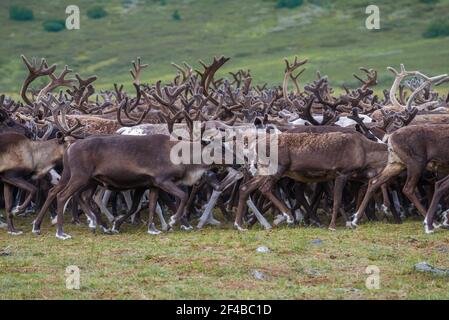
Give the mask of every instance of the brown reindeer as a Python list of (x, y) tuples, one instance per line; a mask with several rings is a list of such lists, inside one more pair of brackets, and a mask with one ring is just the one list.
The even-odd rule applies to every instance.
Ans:
[[(406, 169), (407, 171), (407, 179), (402, 191), (406, 196), (415, 206), (421, 215), (426, 216), (426, 209), (419, 200), (416, 193), (416, 188), (420, 178), (425, 169), (433, 171), (440, 170), (444, 170), (449, 163), (447, 162), (448, 156), (445, 144), (449, 136), (449, 126), (442, 124), (428, 124), (424, 125), (413, 125), (397, 130), (390, 135), (388, 142), (388, 164), (381, 173), (370, 181), (364, 198), (351, 223), (351, 227), (356, 227), (359, 220), (362, 216), (370, 198), (377, 188), (399, 174)], [(419, 87), (417, 87), (408, 100), (406, 108), (411, 111), (414, 97), (423, 89), (432, 85), (437, 85), (448, 80), (449, 78), (446, 74), (433, 77), (429, 77), (418, 72), (407, 72), (401, 64), (401, 72), (393, 71), (397, 74), (398, 78), (402, 78), (408, 75), (416, 75), (425, 80)], [(430, 233), (433, 229), (433, 216), (436, 205), (435, 202), (425, 221), (425, 232)], [(440, 195), (438, 192), (434, 200), (437, 200)], [(441, 186), (441, 181), (437, 188)], [(392, 100), (396, 99), (392, 96)]]
[[(65, 204), (72, 196), (100, 185), (112, 190), (146, 189), (150, 188), (151, 200), (149, 231), (154, 230), (152, 225), (154, 210), (155, 189), (161, 189), (170, 194), (174, 195), (179, 201), (177, 212), (171, 217), (169, 225), (172, 227), (180, 220), (184, 213), (188, 195), (180, 186), (191, 186), (200, 179), (204, 172), (209, 169), (212, 165), (200, 164), (176, 164), (171, 161), (171, 152), (174, 146), (184, 146), (184, 148), (192, 148), (192, 142), (171, 140), (169, 136), (156, 134), (148, 136), (96, 136), (77, 141), (67, 149), (64, 155), (64, 170), (59, 184), (49, 192), (46, 203), (51, 202), (57, 195), (57, 238), (65, 240), (71, 237), (63, 232), (63, 209)], [(132, 209), (126, 216), (122, 216), (115, 220), (111, 231), (117, 232), (124, 221), (133, 214)], [(45, 212), (41, 211), (32, 229), (38, 233), (42, 217)]]
[[(379, 186), (385, 183), (405, 170), (407, 171), (407, 179), (402, 191), (415, 206), (421, 215), (426, 216), (426, 209), (419, 200), (416, 193), (416, 188), (419, 181), (424, 170), (443, 172), (449, 168), (449, 156), (447, 143), (449, 140), (449, 125), (428, 124), (426, 125), (414, 125), (402, 128), (391, 134), (388, 143), (388, 164), (381, 173), (370, 181), (365, 196), (352, 221), (351, 226), (356, 227), (359, 220), (362, 216), (369, 200), (371, 196)], [(444, 179), (435, 185), (437, 189), (435, 193), (434, 200), (425, 221), (425, 233), (431, 233), (433, 229), (433, 216), (443, 188)]]
[(16, 187), (23, 190), (27, 191), (28, 195), (24, 203), (17, 208), (14, 213), (22, 212), (29, 204), (37, 191), (35, 186), (26, 180), (27, 176), (36, 181), (43, 177), (56, 165), (62, 160), (63, 153), (66, 147), (73, 141), (71, 138), (57, 139), (46, 141), (34, 141), (30, 140), (24, 136), (16, 133), (6, 133), (0, 135), (0, 179), (4, 184), (4, 192), (5, 206), (8, 228), (8, 233), (15, 235), (22, 233), (15, 229), (13, 223), (12, 200), (12, 187)]
[[(239, 230), (244, 230), (242, 224), (242, 217), (249, 194), (258, 188), (286, 217), (289, 224), (293, 224), (294, 219), (290, 209), (274, 195), (271, 189), (274, 183), (282, 177), (288, 177), (295, 180), (305, 182), (327, 181), (342, 176), (349, 176), (362, 173), (368, 177), (373, 176), (383, 168), (386, 158), (386, 145), (370, 141), (359, 133), (339, 132), (327, 132), (325, 133), (282, 133), (278, 135), (278, 167), (276, 173), (271, 176), (258, 176), (241, 186), (239, 203), (236, 216), (235, 227)], [(330, 227), (335, 228), (335, 220), (334, 215)]]

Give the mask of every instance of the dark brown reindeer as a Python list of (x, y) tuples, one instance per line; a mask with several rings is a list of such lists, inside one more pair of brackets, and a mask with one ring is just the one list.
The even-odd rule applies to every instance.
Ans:
[[(212, 165), (200, 164), (177, 164), (172, 161), (172, 151), (175, 146), (180, 147), (184, 146), (184, 150), (192, 147), (192, 142), (172, 140), (169, 136), (156, 134), (148, 136), (96, 136), (77, 141), (67, 149), (64, 155), (64, 170), (59, 184), (50, 191), (46, 203), (57, 197), (57, 238), (65, 240), (71, 237), (63, 232), (63, 207), (69, 199), (77, 194), (100, 185), (113, 190), (150, 189), (151, 193), (150, 198), (151, 202), (149, 225), (149, 231), (153, 231), (154, 225), (152, 224), (154, 211), (155, 190), (161, 189), (179, 199), (178, 211), (171, 218), (169, 223), (172, 228), (180, 220), (184, 213), (188, 195), (180, 186), (190, 186), (199, 180), (205, 171), (209, 169)], [(132, 210), (125, 216), (119, 217), (114, 223), (112, 231), (117, 232), (124, 221), (133, 214)], [(40, 229), (41, 218), (45, 212), (41, 210), (33, 228), (34, 232), (38, 233)]]

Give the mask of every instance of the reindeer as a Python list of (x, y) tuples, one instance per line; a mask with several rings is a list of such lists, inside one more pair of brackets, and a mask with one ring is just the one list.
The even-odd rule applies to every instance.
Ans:
[[(444, 144), (448, 136), (448, 131), (449, 127), (446, 125), (428, 124), (426, 125), (411, 125), (393, 132), (388, 139), (388, 161), (387, 165), (379, 175), (370, 180), (366, 193), (362, 201), (349, 226), (355, 228), (359, 220), (362, 216), (369, 200), (377, 188), (399, 174), (406, 169), (407, 171), (407, 180), (402, 191), (408, 199), (413, 203), (420, 214), (426, 217), (426, 209), (419, 200), (416, 193), (416, 188), (420, 178), (425, 169), (433, 171), (440, 169), (444, 169), (447, 165), (447, 158), (446, 149)], [(398, 80), (410, 75), (416, 75), (425, 80), (413, 93), (407, 101), (406, 109), (411, 110), (414, 98), (421, 90), (432, 85), (437, 85), (449, 80), (449, 77), (445, 74), (433, 77), (429, 77), (419, 72), (407, 72), (402, 64), (400, 73), (392, 68), (388, 68), (397, 75)], [(437, 200), (440, 195), (440, 189), (434, 198), (432, 209), (427, 216), (424, 223), (426, 233), (431, 233), (433, 229), (433, 217)], [(437, 186), (441, 186), (441, 182)]]
[[(16, 133), (5, 133), (0, 135), (0, 179), (4, 184), (4, 189), (5, 209), (8, 227), (8, 234), (17, 235), (23, 233), (15, 229), (13, 222), (13, 214), (21, 212), (28, 206), (37, 191), (35, 186), (27, 181), (24, 177), (31, 177), (32, 180), (37, 180), (42, 178), (55, 166), (62, 160), (63, 152), (73, 140), (69, 138), (54, 139), (47, 141), (34, 141), (30, 140), (24, 136)], [(28, 196), (23, 204), (19, 206), (16, 210), (12, 211), (12, 187), (16, 187), (28, 192)]]
[[(340, 176), (349, 176), (356, 173), (363, 173), (372, 177), (376, 172), (381, 170), (386, 160), (386, 145), (370, 141), (358, 133), (330, 132), (321, 134), (311, 133), (282, 133), (278, 135), (278, 168), (275, 174), (270, 176), (258, 176), (241, 186), (239, 202), (235, 223), (235, 227), (239, 230), (244, 230), (242, 224), (242, 216), (249, 194), (258, 188), (286, 217), (288, 224), (292, 226), (294, 219), (291, 210), (274, 195), (271, 189), (274, 183), (281, 177), (288, 177), (294, 180), (306, 182), (334, 179)], [(330, 227), (335, 228), (335, 213)]]

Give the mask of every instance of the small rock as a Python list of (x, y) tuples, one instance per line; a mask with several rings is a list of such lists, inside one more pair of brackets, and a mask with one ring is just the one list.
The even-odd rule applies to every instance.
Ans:
[(319, 270), (315, 269), (311, 269), (307, 271), (307, 274), (311, 276), (318, 277), (316, 276), (321, 276), (321, 274)]
[(10, 256), (11, 254), (10, 250), (7, 248), (5, 249), (0, 251), (0, 257), (6, 256)]
[(430, 265), (428, 262), (424, 261), (416, 264), (415, 263), (414, 269), (415, 267), (415, 271), (421, 272), (430, 273), (440, 276), (449, 276), (449, 270), (436, 268)]
[(261, 271), (257, 270), (255, 270), (252, 272), (252, 276), (253, 275), (255, 279), (260, 280), (262, 281), (267, 280), (267, 276)]
[(267, 247), (265, 246), (261, 246), (259, 247), (255, 250), (259, 253), (269, 253), (270, 251), (271, 250)]
[(437, 249), (437, 251), (443, 253), (447, 253), (449, 252), (449, 248), (445, 247), (441, 247)]
[(323, 240), (322, 240), (318, 238), (313, 240), (310, 242), (314, 245), (321, 245), (323, 244)]

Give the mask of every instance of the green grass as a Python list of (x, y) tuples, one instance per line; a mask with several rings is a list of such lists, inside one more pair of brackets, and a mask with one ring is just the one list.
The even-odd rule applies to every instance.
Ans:
[[(409, 221), (400, 226), (384, 223), (369, 223), (361, 225), (356, 231), (341, 229), (335, 232), (314, 228), (279, 228), (272, 231), (253, 230), (243, 233), (231, 230), (229, 226), (192, 232), (175, 231), (155, 237), (147, 235), (144, 227), (125, 225), (121, 234), (112, 236), (91, 234), (85, 226), (66, 225), (66, 230), (74, 239), (64, 242), (54, 238), (54, 228), (46, 224), (43, 228), (43, 236), (30, 235), (30, 220), (18, 219), (20, 228), (28, 232), (18, 237), (8, 236), (4, 230), (0, 230), (0, 251), (7, 249), (10, 255), (0, 257), (0, 299), (225, 299), (449, 299), (449, 284), (447, 279), (415, 272), (413, 268), (415, 263), (425, 260), (437, 267), (449, 267), (449, 255), (438, 250), (449, 245), (448, 231), (440, 231), (430, 236), (423, 235), (421, 222)], [(65, 288), (65, 268), (70, 265), (77, 265), (81, 271), (81, 290), (69, 290)], [(365, 270), (370, 264), (380, 267), (380, 290), (368, 290), (365, 286), (366, 277)], [(254, 270), (262, 271), (268, 278), (263, 281), (257, 280), (251, 275)], [(271, 253), (257, 253), (256, 248), (263, 245), (271, 249)], [(315, 245), (310, 242), (318, 238), (324, 241), (321, 245)]]
[[(92, 5), (91, 1), (79, 0), (77, 4), (81, 11), (81, 29), (49, 34), (42, 29), (42, 21), (49, 19), (64, 19), (66, 6), (73, 3), (69, 0), (57, 0), (49, 2), (39, 2), (27, 0), (5, 0), (0, 2), (0, 37), (0, 90), (10, 93), (17, 93), (25, 76), (25, 69), (19, 57), (22, 53), (28, 56), (47, 57), (50, 63), (58, 63), (61, 69), (65, 62), (82, 75), (98, 74), (98, 88), (112, 88), (113, 82), (124, 83), (130, 90), (131, 80), (129, 73), (130, 61), (140, 55), (151, 67), (142, 74), (143, 81), (152, 82), (158, 79), (166, 81), (172, 78), (175, 71), (169, 63), (186, 61), (198, 67), (197, 59), (210, 60), (213, 55), (225, 55), (233, 57), (222, 71), (234, 71), (239, 68), (252, 69), (255, 83), (279, 84), (282, 80), (284, 66), (283, 57), (292, 58), (295, 54), (311, 59), (303, 79), (309, 81), (314, 79), (316, 70), (328, 75), (335, 86), (356, 84), (351, 75), (361, 66), (374, 67), (380, 71), (380, 87), (390, 87), (392, 78), (385, 68), (390, 65), (397, 67), (402, 62), (410, 69), (418, 69), (426, 73), (433, 74), (448, 72), (447, 59), (449, 52), (449, 41), (447, 37), (426, 39), (422, 36), (431, 20), (436, 16), (442, 19), (449, 18), (449, 0), (442, 0), (434, 4), (427, 4), (417, 0), (377, 1), (381, 15), (381, 31), (370, 31), (365, 28), (365, 9), (369, 1), (344, 0), (336, 2), (324, 0), (308, 0), (300, 7), (292, 9), (276, 9), (276, 0), (226, 0), (166, 0), (105, 0), (97, 1), (96, 5), (104, 7), (109, 15), (99, 20), (88, 19), (86, 13)], [(9, 8), (14, 4), (28, 7), (33, 10), (35, 19), (26, 23), (8, 20)], [(183, 20), (175, 21), (171, 16), (176, 9)]]

